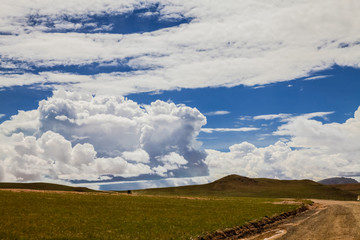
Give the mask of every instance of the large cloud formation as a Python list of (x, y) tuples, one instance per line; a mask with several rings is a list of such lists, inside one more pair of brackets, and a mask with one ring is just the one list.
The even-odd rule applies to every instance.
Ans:
[(246, 142), (233, 145), (229, 148), (230, 152), (221, 152), (214, 150), (207, 150), (208, 156), (206, 159), (211, 175), (219, 177), (229, 174), (229, 165), (233, 169), (232, 173), (253, 177), (267, 177), (285, 179), (320, 179), (326, 177), (339, 175), (342, 172), (353, 172), (360, 168), (360, 106), (355, 113), (353, 118), (349, 118), (345, 123), (323, 123), (313, 118), (315, 117), (324, 116), (332, 112), (307, 114), (295, 117), (288, 117), (283, 125), (282, 124), (274, 134), (288, 138), (271, 145), (264, 147), (257, 147), (250, 143)]
[[(124, 182), (103, 188), (125, 186), (135, 188), (143, 186), (164, 186), (170, 184), (182, 185), (191, 182), (203, 183), (233, 173), (251, 177), (265, 177), (285, 179), (317, 179), (337, 175), (341, 172), (353, 172), (360, 168), (360, 106), (355, 112), (354, 116), (343, 123), (326, 123), (327, 115), (334, 112), (319, 112), (295, 116), (288, 114), (266, 115), (253, 118), (271, 121), (278, 121), (282, 123), (274, 133), (280, 140), (274, 144), (264, 147), (257, 147), (249, 142), (244, 142), (230, 146), (228, 153), (210, 149), (203, 151), (199, 150), (201, 144), (196, 139), (207, 119), (197, 109), (169, 102), (157, 101), (147, 105), (141, 105), (122, 97), (115, 97), (63, 91), (55, 91), (53, 96), (40, 102), (37, 109), (30, 111), (21, 111), (0, 125), (0, 181), (69, 181), (73, 180), (108, 181), (120, 180)], [(171, 178), (177, 180), (165, 181), (150, 181), (147, 185), (142, 181), (134, 182), (130, 185), (123, 181), (130, 180), (153, 180)], [(325, 119), (326, 124), (320, 121), (319, 117)], [(207, 176), (199, 178), (192, 177)]]
[[(28, 85), (37, 83), (57, 86), (66, 83), (68, 88), (82, 88), (94, 93), (116, 94), (185, 88), (195, 88), (212, 86), (261, 85), (308, 76), (312, 73), (335, 65), (344, 66), (359, 67), (360, 2), (356, 0), (298, 1), (266, 0), (232, 0), (219, 2), (203, 0), (185, 1), (172, 0), (160, 1), (151, 0), (101, 1), (94, 0), (60, 1), (23, 1), (15, 3), (10, 0), (4, 0), (0, 12), (0, 33), (6, 34), (1, 37), (0, 86)], [(93, 18), (131, 14), (140, 9), (149, 9), (143, 15), (144, 19), (155, 14), (160, 22), (188, 19), (187, 23), (168, 28), (138, 33), (107, 32), (112, 26), (103, 26)], [(73, 70), (75, 66), (80, 68), (93, 65), (100, 67), (112, 66), (113, 71), (100, 71), (92, 75), (82, 75)], [(95, 32), (80, 30), (89, 28), (91, 24)], [(124, 66), (132, 71), (121, 72)], [(150, 6), (156, 6), (151, 12)]]
[(206, 118), (196, 109), (168, 102), (157, 101), (149, 105), (141, 106), (134, 102), (120, 97), (93, 96), (86, 94), (62, 91), (56, 91), (53, 96), (40, 102), (38, 109), (30, 111), (22, 111), (0, 125), (0, 181), (30, 181), (48, 179), (70, 180), (79, 179), (94, 180), (109, 179), (113, 177), (135, 177), (143, 174), (167, 177), (208, 175), (207, 167), (204, 163), (205, 153), (198, 150), (200, 143), (195, 139), (201, 128), (206, 122)]

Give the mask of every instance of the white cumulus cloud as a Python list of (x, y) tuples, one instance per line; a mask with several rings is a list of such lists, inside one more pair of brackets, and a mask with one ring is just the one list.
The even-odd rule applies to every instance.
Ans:
[(206, 118), (196, 109), (170, 102), (156, 101), (148, 105), (140, 105), (130, 100), (120, 97), (87, 94), (79, 92), (55, 91), (53, 96), (40, 102), (37, 109), (30, 111), (21, 111), (0, 125), (0, 181), (37, 181), (102, 180), (123, 179), (130, 178), (140, 180), (145, 178), (136, 178), (147, 175), (146, 179), (152, 179), (172, 177), (178, 178), (204, 176), (214, 179), (233, 173), (251, 177), (266, 177), (286, 179), (318, 179), (360, 169), (360, 107), (355, 112), (354, 116), (343, 123), (321, 122), (316, 117), (324, 118), (334, 112), (316, 112), (286, 118), (280, 114), (262, 117), (262, 119), (283, 119), (282, 123), (273, 134), (282, 138), (270, 146), (258, 147), (246, 141), (229, 147), (229, 152), (222, 152), (210, 149), (199, 151), (200, 143), (195, 140), (200, 131), (252, 131), (258, 129), (222, 129), (202, 128), (206, 123)]
[(157, 101), (143, 106), (122, 97), (104, 96), (94, 96), (90, 94), (61, 91), (56, 91), (53, 96), (40, 102), (38, 109), (30, 111), (21, 111), (0, 125), (0, 151), (1, 179), (11, 181), (21, 180), (25, 181), (30, 180), (54, 179), (67, 180), (90, 180), (109, 179), (113, 177), (136, 177), (142, 174), (168, 176), (187, 176), (208, 175), (207, 167), (204, 163), (205, 153), (199, 150), (200, 145), (196, 138), (202, 126), (206, 123), (206, 119), (197, 109), (168, 102)]
[(350, 172), (356, 169), (360, 169), (360, 130), (360, 106), (356, 111), (353, 118), (348, 119), (345, 123), (323, 123), (312, 118), (316, 116), (323, 117), (332, 112), (313, 113), (291, 118), (290, 120), (279, 127), (275, 134), (280, 135), (288, 136), (288, 141), (279, 141), (275, 144), (264, 147), (257, 147), (247, 142), (236, 144), (230, 147), (228, 152), (221, 152), (213, 150), (206, 150), (208, 154), (206, 161), (210, 171), (210, 175), (219, 177), (233, 173), (253, 177), (261, 177), (297, 179), (320, 179), (326, 177), (339, 175), (342, 172)]

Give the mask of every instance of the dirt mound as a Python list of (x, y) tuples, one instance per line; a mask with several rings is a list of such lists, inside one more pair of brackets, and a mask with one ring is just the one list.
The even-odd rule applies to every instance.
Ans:
[(209, 240), (232, 239), (237, 239), (260, 233), (267, 229), (269, 229), (281, 223), (290, 217), (295, 216), (309, 209), (307, 205), (302, 205), (301, 207), (293, 211), (283, 213), (279, 215), (272, 217), (265, 217), (258, 221), (254, 221), (242, 226), (227, 229), (223, 230), (219, 230), (214, 233), (209, 234), (204, 236), (201, 236), (196, 239), (201, 240)]

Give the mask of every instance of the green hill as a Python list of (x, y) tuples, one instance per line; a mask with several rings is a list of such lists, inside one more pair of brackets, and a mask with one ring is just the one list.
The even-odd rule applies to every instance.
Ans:
[(257, 178), (253, 179), (236, 175), (230, 175), (208, 184), (176, 187), (138, 190), (133, 192), (139, 194), (164, 195), (174, 195), (197, 196), (220, 196), (243, 197), (256, 197), (279, 198), (312, 198), (325, 199), (348, 200), (356, 200), (357, 195), (353, 193), (335, 188), (335, 187), (323, 185), (310, 180), (281, 180), (261, 178)]
[(355, 194), (360, 195), (360, 183), (356, 183), (352, 184), (341, 184), (329, 185), (331, 186), (338, 189), (345, 191), (351, 192)]
[[(288, 198), (312, 198), (325, 199), (348, 200), (356, 200), (358, 194), (360, 194), (360, 184), (329, 185), (325, 185), (309, 180), (281, 180), (262, 178), (249, 178), (236, 175), (230, 175), (208, 184), (187, 186), (138, 190), (132, 192), (138, 194), (163, 195), (192, 196), (209, 196), (220, 197), (224, 196), (233, 197)], [(46, 183), (0, 183), (0, 189), (21, 189), (44, 190), (87, 192), (95, 192), (97, 191), (82, 187), (74, 187), (56, 184)]]
[(94, 190), (83, 187), (74, 187), (56, 184), (46, 183), (40, 183), (42, 182), (36, 183), (14, 183), (0, 182), (0, 189), (22, 189), (41, 190), (46, 190), (63, 191), (67, 191), (86, 192), (97, 192)]

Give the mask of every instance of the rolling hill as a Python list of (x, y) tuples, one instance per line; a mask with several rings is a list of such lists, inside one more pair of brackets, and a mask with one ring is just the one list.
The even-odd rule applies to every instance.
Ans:
[(40, 190), (59, 191), (66, 191), (85, 192), (96, 192), (96, 190), (89, 189), (84, 187), (74, 187), (57, 184), (45, 183), (40, 183), (42, 182), (36, 183), (14, 183), (0, 182), (0, 189), (23, 189)]
[[(325, 199), (348, 200), (356, 200), (358, 194), (360, 194), (360, 184), (355, 184), (325, 185), (309, 180), (281, 180), (262, 178), (249, 178), (236, 175), (230, 175), (208, 184), (176, 187), (160, 188), (137, 190), (132, 192), (136, 194), (159, 195), (194, 196), (235, 197), (250, 197), (273, 198), (312, 198)], [(46, 183), (0, 183), (0, 189), (21, 189), (66, 191), (85, 192), (95, 192), (97, 191), (82, 187), (74, 187), (56, 184)]]
[(325, 199), (348, 200), (356, 200), (357, 195), (354, 193), (346, 191), (330, 186), (325, 185), (309, 180), (281, 180), (261, 178), (249, 178), (236, 175), (230, 175), (208, 184), (176, 187), (138, 190), (133, 192), (139, 194), (164, 195), (177, 195), (200, 196), (219, 196), (242, 197), (258, 197), (281, 198), (312, 198)]
[(355, 194), (360, 195), (360, 183), (356, 183), (352, 184), (342, 184), (328, 185), (338, 189), (345, 191), (351, 192)]

